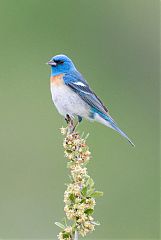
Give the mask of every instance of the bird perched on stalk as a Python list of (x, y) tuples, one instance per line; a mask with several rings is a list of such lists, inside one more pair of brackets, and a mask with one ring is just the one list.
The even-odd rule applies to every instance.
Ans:
[[(52, 99), (59, 113), (64, 116), (67, 122), (73, 122), (74, 117), (78, 117), (78, 123), (80, 123), (84, 117), (89, 120), (94, 120), (103, 124), (113, 129), (127, 139), (132, 146), (134, 146), (133, 142), (129, 138), (117, 125), (110, 115), (108, 110), (103, 103), (99, 98), (91, 89), (87, 82), (76, 68), (71, 59), (65, 55), (61, 54), (53, 57), (51, 59), (47, 64), (51, 66), (50, 86), (51, 88)], [(75, 127), (73, 124), (73, 131)]]

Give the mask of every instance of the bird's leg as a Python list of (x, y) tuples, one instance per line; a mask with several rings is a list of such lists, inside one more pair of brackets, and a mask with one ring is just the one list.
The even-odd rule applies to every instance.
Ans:
[(70, 119), (71, 119), (69, 115), (67, 114), (65, 118), (65, 119), (67, 123), (68, 125), (70, 121)]
[(81, 121), (82, 121), (82, 117), (78, 116), (78, 120), (74, 126), (73, 129), (74, 132), (75, 130), (78, 126)]
[(69, 134), (73, 132), (74, 130), (74, 122), (72, 118), (67, 114), (65, 119), (67, 123), (68, 133)]

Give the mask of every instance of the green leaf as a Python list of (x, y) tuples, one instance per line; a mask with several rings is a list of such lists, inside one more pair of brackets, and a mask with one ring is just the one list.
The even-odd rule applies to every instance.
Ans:
[(94, 188), (90, 188), (87, 192), (87, 196), (92, 197), (90, 196), (94, 193), (95, 189)]
[(73, 193), (69, 195), (69, 199), (73, 202), (75, 202), (75, 195)]
[(88, 215), (89, 215), (93, 214), (94, 210), (92, 209), (87, 209), (83, 212)]
[(55, 221), (55, 225), (56, 225), (61, 228), (64, 229), (65, 229), (65, 227), (62, 223), (56, 222)]
[(86, 186), (84, 187), (83, 188), (81, 192), (82, 195), (85, 196), (86, 196), (87, 192), (87, 187)]
[(82, 139), (84, 135), (84, 132), (82, 132), (81, 137)]
[(65, 216), (62, 220), (63, 224), (67, 227), (67, 220)]
[(87, 134), (84, 139), (85, 139), (85, 142), (89, 136), (89, 133), (87, 133)]
[(91, 223), (98, 226), (101, 224), (97, 221), (94, 221), (92, 222)]
[(69, 239), (70, 235), (70, 233), (65, 233), (67, 232), (63, 233), (63, 239)]
[(99, 191), (96, 191), (90, 195), (91, 197), (96, 198), (94, 197), (99, 197), (103, 196), (103, 192)]
[(94, 182), (92, 178), (89, 177), (86, 183), (88, 185), (91, 187), (95, 186), (94, 185)]
[(73, 151), (69, 149), (67, 149), (66, 152), (68, 153), (72, 153)]

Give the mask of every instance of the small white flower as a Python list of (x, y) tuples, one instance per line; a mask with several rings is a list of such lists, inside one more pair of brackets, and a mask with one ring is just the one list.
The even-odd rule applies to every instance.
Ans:
[(61, 127), (60, 130), (62, 135), (65, 135), (67, 132), (67, 128)]

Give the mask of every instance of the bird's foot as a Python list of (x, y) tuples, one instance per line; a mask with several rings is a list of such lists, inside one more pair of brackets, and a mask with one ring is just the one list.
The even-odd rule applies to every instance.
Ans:
[(67, 134), (70, 134), (74, 132), (75, 128), (73, 119), (67, 114), (65, 119), (67, 123)]
[(79, 124), (79, 121), (77, 121), (73, 127), (73, 133), (75, 131)]
[(70, 123), (71, 119), (69, 115), (67, 114), (65, 118), (65, 120), (67, 123), (68, 125)]
[(75, 131), (79, 124), (82, 120), (82, 118), (80, 117), (78, 117), (78, 121), (74, 124), (74, 120), (67, 114), (65, 119), (67, 123), (67, 134), (72, 134), (74, 131), (75, 133)]

